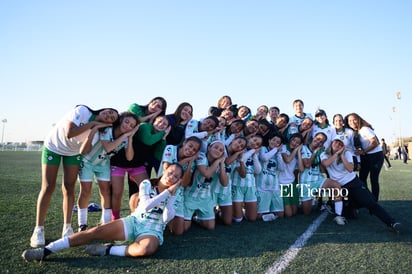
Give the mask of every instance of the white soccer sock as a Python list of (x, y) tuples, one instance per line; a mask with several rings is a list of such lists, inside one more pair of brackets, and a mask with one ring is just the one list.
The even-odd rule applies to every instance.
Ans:
[(343, 202), (341, 201), (335, 201), (335, 213), (339, 216), (343, 215), (342, 214), (343, 206)]
[(51, 252), (56, 253), (62, 250), (69, 248), (70, 246), (68, 237), (65, 237), (50, 243), (44, 248), (46, 248), (51, 251)]
[(101, 223), (103, 224), (107, 223), (111, 221), (112, 214), (112, 210), (110, 208), (108, 209), (103, 209), (102, 212)]
[(109, 254), (115, 256), (126, 256), (126, 250), (127, 246), (125, 245), (121, 245), (119, 246), (112, 246), (110, 250)]
[(79, 227), (81, 225), (87, 225), (88, 215), (88, 208), (79, 208), (78, 211), (78, 223)]
[(232, 218), (233, 221), (237, 223), (239, 223), (244, 219), (242, 218)]

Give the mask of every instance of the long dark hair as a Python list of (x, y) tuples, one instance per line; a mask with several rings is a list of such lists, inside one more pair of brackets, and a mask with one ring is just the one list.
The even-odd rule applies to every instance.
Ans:
[(76, 107), (77, 107), (81, 106), (86, 108), (94, 115), (99, 115), (100, 112), (107, 109), (111, 110), (117, 113), (119, 117), (119, 113), (118, 110), (117, 110), (113, 108), (103, 108), (96, 110), (94, 110), (87, 106), (87, 105), (80, 104), (75, 106)]
[(150, 102), (148, 104), (141, 106), (144, 111), (145, 114), (148, 115), (148, 107), (150, 103), (156, 100), (160, 100), (162, 103), (162, 112), (158, 115), (165, 115), (167, 107), (167, 102), (163, 97), (157, 96), (150, 100)]
[[(159, 176), (156, 178), (154, 178), (150, 179), (151, 185), (153, 187), (157, 187), (159, 183), (160, 179), (163, 175), (164, 173), (163, 171), (163, 174)], [(168, 168), (171, 166), (178, 166), (176, 167), (180, 168), (181, 172), (181, 177), (179, 178), (182, 178), (184, 173), (184, 170), (182, 166), (178, 163), (173, 163), (169, 165)]]
[(190, 103), (186, 102), (183, 102), (178, 106), (173, 114), (175, 123), (175, 127), (177, 127), (180, 123), (182, 119), (181, 120), (181, 115), (180, 115), (184, 107), (189, 106), (192, 110), (192, 116), (193, 114), (193, 107)]
[(140, 123), (138, 118), (134, 113), (127, 111), (125, 111), (120, 114), (118, 119), (113, 123), (113, 130), (118, 127), (119, 127), (122, 122), (125, 118), (130, 117), (136, 120), (137, 123), (136, 126)]

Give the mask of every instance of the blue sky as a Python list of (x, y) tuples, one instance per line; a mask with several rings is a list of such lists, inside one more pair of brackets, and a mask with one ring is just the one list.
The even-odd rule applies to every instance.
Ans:
[[(222, 95), (230, 95), (235, 103), (249, 106), (254, 112), (259, 105), (278, 106), (283, 113), (293, 114), (292, 101), (300, 97), (305, 103), (305, 111), (314, 113), (318, 106), (326, 110), (329, 120), (336, 113), (356, 112), (373, 125), (378, 136), (393, 142), (399, 135), (412, 136), (409, 114), (411, 108), (412, 72), (412, 1), (75, 1), (16, 1), (0, 1), (0, 120), (7, 119), (4, 128), (4, 141), (21, 141), (42, 140), (54, 123), (77, 104), (86, 104), (93, 108), (112, 107), (125, 111), (131, 103), (146, 104), (154, 96), (164, 96), (168, 102), (168, 113), (172, 113), (180, 102), (187, 101), (193, 105), (195, 118), (206, 117), (209, 106), (215, 105)], [(401, 90), (402, 100), (396, 100), (395, 93)]]

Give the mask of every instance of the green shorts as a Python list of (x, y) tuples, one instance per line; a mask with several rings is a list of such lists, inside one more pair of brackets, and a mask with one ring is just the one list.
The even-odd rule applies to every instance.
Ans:
[(263, 213), (279, 212), (283, 212), (284, 208), (283, 201), (280, 195), (280, 190), (270, 191), (259, 191), (259, 189), (257, 193), (258, 203), (258, 213), (262, 214)]
[(281, 185), (281, 193), (284, 205), (285, 206), (294, 205), (298, 206), (299, 204), (299, 193), (296, 187), (296, 185), (295, 183), (291, 183), (293, 184)]
[(93, 182), (93, 181), (94, 175), (98, 181), (105, 181), (110, 182), (110, 162), (105, 165), (94, 165), (89, 162), (82, 161), (81, 166), (79, 172), (79, 178), (81, 182)]
[(198, 220), (211, 220), (215, 219), (215, 214), (214, 210), (215, 202), (213, 198), (212, 197), (201, 199), (194, 199), (190, 197), (184, 196), (184, 220), (186, 221), (190, 221), (195, 213), (198, 218)]
[(137, 218), (137, 217), (131, 215), (120, 219), (123, 221), (125, 236), (126, 241), (129, 241), (134, 242), (138, 237), (146, 235), (156, 236), (159, 242), (159, 246), (163, 244), (163, 232), (164, 231), (160, 232), (156, 230), (146, 228), (144, 224), (140, 223)]
[(45, 147), (43, 147), (42, 154), (42, 164), (59, 166), (61, 162), (61, 159), (63, 159), (63, 165), (67, 166), (68, 165), (75, 165), (80, 166), (80, 165), (82, 158), (81, 154), (76, 155), (72, 156), (66, 156), (55, 153), (51, 151)]
[(257, 192), (256, 186), (246, 187), (248, 186), (242, 187), (236, 186), (232, 186), (232, 201), (235, 202), (257, 202), (257, 196), (256, 192)]
[(213, 197), (214, 195), (215, 204), (221, 206), (231, 206), (232, 204), (232, 196), (231, 192), (226, 192), (228, 193), (214, 193)]
[(314, 199), (315, 196), (318, 191), (323, 185), (327, 178), (323, 177), (319, 177), (319, 179), (315, 181), (306, 182), (306, 183), (299, 184), (297, 190), (298, 188), (299, 195), (302, 202)]

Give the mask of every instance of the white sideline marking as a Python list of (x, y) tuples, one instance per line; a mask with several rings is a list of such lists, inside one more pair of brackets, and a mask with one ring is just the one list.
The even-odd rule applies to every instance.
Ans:
[(266, 272), (266, 274), (280, 273), (287, 268), (290, 263), (294, 260), (298, 253), (317, 229), (321, 223), (325, 220), (329, 213), (325, 210), (307, 229), (295, 242), (287, 251), (284, 255), (277, 260)]

